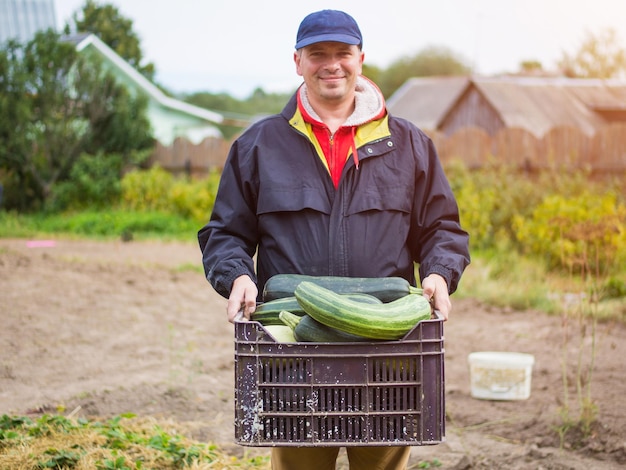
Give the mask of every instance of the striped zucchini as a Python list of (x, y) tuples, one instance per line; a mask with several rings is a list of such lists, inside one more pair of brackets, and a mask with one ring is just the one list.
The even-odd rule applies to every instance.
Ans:
[(257, 321), (263, 325), (284, 325), (279, 318), (279, 314), (283, 309), (297, 315), (304, 315), (305, 313), (295, 297), (286, 297), (284, 298), (276, 299), (268, 302), (260, 303), (250, 317), (251, 321)]
[[(257, 306), (255, 311), (251, 316), (251, 321), (257, 321), (263, 325), (284, 325), (279, 316), (280, 312), (284, 310), (291, 312), (293, 314), (301, 316), (306, 314), (294, 296), (275, 299), (270, 301), (261, 303)], [(371, 303), (383, 303), (377, 298), (368, 294), (344, 294), (348, 297), (362, 302)]]
[(269, 279), (264, 286), (263, 299), (267, 302), (275, 299), (294, 296), (296, 288), (302, 281), (312, 282), (332, 291), (340, 294), (363, 293), (372, 295), (384, 302), (389, 302), (400, 298), (412, 293), (421, 294), (423, 290), (413, 286), (405, 279), (398, 277), (366, 278), (358, 277), (312, 276), (296, 274), (277, 274)]
[(300, 317), (287, 311), (280, 312), (280, 318), (285, 324), (293, 329), (293, 333), (297, 342), (357, 342), (372, 341), (372, 339), (338, 330), (323, 324), (306, 314)]
[(297, 300), (306, 313), (322, 324), (345, 332), (373, 339), (400, 339), (407, 333), (420, 321), (430, 318), (432, 312), (430, 303), (420, 294), (409, 294), (388, 303), (378, 304), (367, 304), (349, 299), (315, 283), (304, 281), (297, 286), (294, 293)]

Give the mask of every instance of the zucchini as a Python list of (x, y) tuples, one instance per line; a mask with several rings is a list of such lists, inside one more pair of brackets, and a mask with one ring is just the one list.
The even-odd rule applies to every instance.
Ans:
[[(293, 314), (301, 316), (306, 314), (294, 296), (276, 299), (258, 304), (255, 311), (251, 316), (251, 321), (257, 321), (263, 325), (284, 325), (279, 316), (280, 312), (284, 310), (291, 312)], [(381, 303), (380, 299), (368, 294), (344, 294), (353, 299), (368, 303)]]
[(325, 325), (319, 322), (310, 316), (306, 314), (301, 317), (293, 314), (287, 311), (280, 312), (280, 318), (286, 325), (291, 327), (295, 338), (297, 342), (355, 342), (372, 341), (372, 339), (342, 331)]
[(320, 323), (338, 330), (372, 339), (400, 339), (407, 333), (420, 321), (430, 318), (432, 312), (430, 304), (426, 298), (418, 294), (409, 294), (388, 303), (378, 304), (368, 304), (350, 299), (312, 282), (303, 281), (296, 288), (294, 294), (304, 311)]
[(341, 294), (362, 293), (372, 295), (384, 302), (389, 302), (400, 298), (412, 293), (422, 294), (422, 289), (413, 286), (405, 279), (398, 277), (366, 278), (358, 277), (312, 276), (296, 274), (277, 274), (268, 279), (263, 289), (263, 298), (266, 302), (276, 299), (294, 296), (296, 287), (303, 281), (312, 282), (332, 291)]
[(304, 315), (305, 313), (295, 297), (285, 297), (258, 304), (255, 311), (251, 314), (250, 321), (257, 321), (263, 325), (284, 325), (279, 318), (279, 314), (283, 309), (297, 315)]
[(293, 330), (294, 330), (305, 315), (301, 316), (296, 315), (288, 311), (284, 310), (279, 313), (279, 318), (284, 325), (289, 326)]
[(276, 342), (281, 343), (287, 343), (296, 342), (296, 340), (292, 329), (288, 326), (283, 324), (284, 325), (272, 325), (264, 326), (264, 328)]

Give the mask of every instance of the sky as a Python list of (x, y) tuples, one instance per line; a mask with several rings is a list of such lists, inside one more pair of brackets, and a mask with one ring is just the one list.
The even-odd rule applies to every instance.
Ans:
[[(294, 45), (299, 23), (308, 13), (327, 8), (344, 10), (357, 20), (364, 38), (365, 63), (384, 68), (402, 57), (415, 55), (426, 47), (441, 46), (448, 48), (471, 67), (475, 74), (486, 75), (518, 71), (521, 61), (532, 60), (540, 61), (545, 69), (552, 69), (565, 52), (574, 54), (589, 34), (597, 35), (610, 28), (615, 29), (621, 46), (626, 49), (626, 0), (337, 0), (327, 1), (255, 0), (99, 0), (98, 4), (114, 4), (123, 16), (133, 21), (133, 28), (140, 40), (144, 58), (155, 65), (157, 82), (173, 92), (186, 94), (201, 91), (216, 93), (225, 92), (240, 99), (247, 98), (258, 86), (267, 92), (291, 92), (301, 83), (293, 62)], [(57, 22), (60, 28), (84, 5), (85, 0), (55, 0)]]

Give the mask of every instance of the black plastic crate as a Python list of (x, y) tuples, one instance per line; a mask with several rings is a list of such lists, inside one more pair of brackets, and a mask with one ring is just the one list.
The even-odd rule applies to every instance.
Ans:
[(315, 446), (422, 445), (438, 444), (444, 441), (445, 429), (443, 320), (440, 316), (420, 323), (401, 340), (359, 343), (277, 343), (259, 322), (235, 322), (235, 437), (238, 444), (246, 446)]

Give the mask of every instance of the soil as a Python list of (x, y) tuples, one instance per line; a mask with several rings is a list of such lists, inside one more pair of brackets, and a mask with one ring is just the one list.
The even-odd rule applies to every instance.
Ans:
[[(0, 414), (35, 415), (54, 412), (99, 418), (130, 412), (184, 423), (196, 439), (212, 442), (233, 455), (267, 454), (269, 449), (244, 447), (234, 444), (233, 420), (234, 400), (234, 326), (226, 321), (226, 301), (214, 292), (198, 269), (201, 259), (196, 243), (78, 241), (74, 240), (34, 241), (1, 239), (0, 244)], [(623, 324), (601, 323), (594, 334), (580, 329), (575, 322), (533, 311), (518, 312), (486, 307), (473, 299), (453, 299), (455, 309), (445, 327), (446, 441), (440, 445), (413, 447), (410, 468), (422, 468), (439, 463), (442, 469), (617, 469), (626, 465), (626, 385), (623, 359), (626, 355), (626, 328)], [(526, 352), (535, 356), (530, 399), (510, 401), (479, 400), (471, 396), (468, 353), (480, 350)], [(559, 413), (564, 402), (563, 363), (565, 357), (572, 419), (579, 422), (574, 378), (590, 379), (587, 374), (575, 372), (580, 350), (583, 366), (594, 356), (591, 392), (597, 419), (587, 432), (572, 426), (561, 442), (558, 431), (565, 429)], [(337, 468), (347, 469), (343, 452)], [(596, 353), (591, 353), (594, 338)]]

